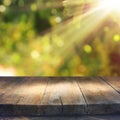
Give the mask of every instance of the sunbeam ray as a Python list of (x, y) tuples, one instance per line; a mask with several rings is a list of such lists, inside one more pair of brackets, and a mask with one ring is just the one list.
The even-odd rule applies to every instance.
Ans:
[(70, 54), (72, 53), (70, 52), (74, 52), (73, 49), (74, 43), (81, 44), (86, 36), (88, 35), (96, 29), (94, 28), (97, 28), (102, 22), (108, 14), (108, 11), (104, 12), (101, 10), (101, 6), (97, 7), (93, 9), (92, 9), (86, 13), (81, 15), (82, 14), (73, 17), (68, 23), (62, 23), (52, 29), (52, 34), (57, 34), (61, 37), (61, 41), (63, 41), (63, 46), (59, 48), (59, 46), (55, 46), (55, 49), (53, 46), (53, 50), (54, 52), (57, 47), (60, 49), (58, 50), (57, 51), (57, 56), (61, 55), (65, 57)]

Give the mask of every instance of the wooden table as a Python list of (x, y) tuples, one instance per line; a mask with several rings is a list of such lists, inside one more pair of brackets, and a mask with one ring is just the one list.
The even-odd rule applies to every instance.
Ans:
[(120, 115), (97, 115), (89, 116), (91, 115), (87, 115), (83, 116), (43, 116), (45, 117), (41, 116), (36, 116), (38, 117), (35, 116), (31, 116), (33, 117), (27, 116), (28, 117), (24, 116), (18, 116), (16, 117), (17, 116), (12, 117), (14, 116), (9, 116), (5, 117), (4, 115), (4, 117), (0, 117), (0, 120), (120, 120)]
[(12, 115), (33, 116), (37, 116), (60, 115), (69, 115), (67, 116), (76, 115), (82, 115), (111, 114), (116, 113), (120, 114), (120, 77), (1, 77), (0, 80), (0, 116)]

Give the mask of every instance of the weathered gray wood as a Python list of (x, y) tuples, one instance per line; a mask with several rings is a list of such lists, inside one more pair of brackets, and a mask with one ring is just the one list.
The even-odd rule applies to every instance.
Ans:
[(68, 78), (63, 78), (63, 80), (60, 80), (62, 84), (61, 85), (59, 88), (59, 92), (58, 92), (60, 96), (62, 102), (63, 108), (63, 114), (68, 115), (76, 115), (85, 114), (85, 108), (86, 104), (80, 89), (79, 88), (78, 84), (77, 83), (74, 79), (75, 78), (70, 78), (70, 77)]
[(43, 77), (39, 78), (35, 77), (36, 78), (27, 78), (30, 80), (25, 80), (23, 84), (16, 90), (15, 89), (15, 93), (20, 95), (22, 96), (21, 99), (16, 103), (18, 104), (25, 105), (23, 104), (28, 105), (26, 104), (31, 105), (35, 105), (40, 103), (38, 102), (40, 102), (44, 92), (47, 85), (47, 80), (48, 82), (47, 78), (41, 78)]
[(14, 84), (14, 80), (18, 78), (9, 77), (11, 78), (7, 77), (0, 77), (0, 95), (4, 94), (7, 89), (10, 89), (11, 84)]
[(46, 78), (40, 77), (42, 78), (36, 77), (32, 77), (34, 78), (29, 78), (29, 80), (24, 81), (23, 85), (16, 91), (14, 92), (19, 93), (17, 94), (21, 96), (21, 97), (17, 103), (15, 109), (16, 107), (15, 114), (19, 115), (17, 114), (22, 115), (20, 114), (25, 115), (41, 115), (41, 112), (38, 111), (42, 109), (42, 106), (40, 106), (40, 102), (42, 99), (44, 93), (47, 86), (48, 78)]
[(120, 93), (120, 77), (102, 77), (103, 79), (104, 80), (111, 86), (119, 93)]
[(14, 111), (13, 107), (19, 99), (20, 97), (20, 96), (13, 94), (13, 93), (17, 86), (21, 84), (24, 79), (25, 78), (16, 78), (18, 77), (14, 78), (13, 77), (9, 78), (6, 78), (3, 80), (7, 83), (4, 85), (4, 89), (3, 86), (1, 90), (3, 91), (0, 91), (1, 92), (0, 95), (1, 93), (0, 100), (0, 115), (2, 115), (6, 114), (10, 115), (14, 113)]
[(20, 98), (17, 98), (17, 93), (16, 95), (12, 92), (16, 91), (14, 90), (17, 89), (18, 86), (23, 82), (24, 78), (6, 78), (4, 79), (5, 83), (1, 88), (0, 91), (1, 96), (0, 97), (0, 104), (12, 104), (16, 103), (16, 101)]
[(0, 78), (0, 115), (46, 115), (71, 115), (92, 114), (101, 114), (116, 113), (116, 112), (120, 113), (120, 95), (117, 91), (119, 88), (119, 82), (117, 82), (120, 78), (116, 78), (116, 83), (113, 79), (112, 77), (110, 81), (108, 81), (99, 77), (67, 77), (19, 77), (11, 78), (7, 77), (9, 78)]
[(62, 82), (61, 82), (57, 79), (55, 79), (51, 77), (52, 78), (49, 78), (48, 86), (47, 87), (42, 99), (40, 103), (41, 107), (42, 105), (43, 107), (42, 109), (38, 109), (40, 110), (38, 111), (44, 115), (57, 115), (62, 114), (62, 105), (59, 93), (60, 89), (61, 84), (62, 86)]
[(84, 95), (86, 101), (88, 105), (87, 104), (86, 112), (89, 114), (102, 114), (115, 113), (120, 112), (120, 95), (110, 86), (105, 82), (100, 79), (96, 77), (92, 78), (88, 77), (89, 78), (78, 78), (78, 83), (80, 87), (81, 88)]
[[(41, 102), (42, 105), (48, 105), (49, 111), (46, 112), (50, 114), (56, 113), (54, 114), (74, 115), (73, 114), (75, 115), (76, 113), (76, 115), (85, 114), (85, 113), (84, 109), (86, 104), (85, 103), (84, 99), (78, 85), (73, 78), (67, 78), (63, 77), (61, 78), (51, 78), (51, 80), (49, 80), (49, 83), (45, 93)], [(55, 109), (56, 106), (56, 108), (57, 109), (53, 110), (49, 108), (53, 108), (53, 104)], [(52, 112), (54, 113), (51, 113)]]
[(0, 114), (2, 115), (6, 114), (4, 115), (32, 115), (37, 114), (38, 109), (37, 106), (37, 105), (40, 101), (42, 97), (47, 84), (47, 82), (46, 78), (41, 78), (33, 77), (35, 78), (29, 77), (26, 77), (22, 78), (11, 80), (11, 84), (8, 84), (8, 87), (4, 89), (5, 93), (1, 96), (0, 101)]
[(120, 120), (120, 115), (103, 115), (99, 116), (53, 116), (49, 117), (51, 116), (41, 117), (26, 117), (22, 116), (16, 117), (18, 116), (14, 117), (0, 117), (0, 120)]

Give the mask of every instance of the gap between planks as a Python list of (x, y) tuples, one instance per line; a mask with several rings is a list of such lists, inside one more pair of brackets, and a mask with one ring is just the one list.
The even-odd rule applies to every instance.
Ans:
[(87, 107), (86, 109), (88, 114), (102, 114), (106, 113), (107, 114), (115, 112), (120, 112), (120, 95), (110, 86), (104, 81), (98, 77), (86, 77), (84, 78), (78, 78), (78, 80), (77, 80), (81, 89), (83, 93), (87, 103)]
[[(120, 94), (120, 77), (101, 77), (99, 77), (114, 89), (114, 90)], [(116, 79), (114, 78), (117, 78), (118, 81), (116, 83)], [(117, 85), (119, 84), (119, 86)], [(112, 82), (111, 83), (111, 81), (112, 81)], [(119, 80), (119, 83), (118, 82)]]
[[(83, 78), (69, 77), (63, 77), (57, 78), (59, 77), (53, 78), (55, 77), (49, 77), (51, 78), (47, 78), (46, 86), (45, 86), (41, 96), (40, 104), (33, 104), (36, 105), (42, 105), (38, 111), (37, 109), (37, 115), (40, 112), (45, 115), (46, 115), (54, 109), (55, 110), (54, 107), (58, 107), (59, 108), (57, 112), (58, 115), (60, 111), (62, 115), (63, 114), (85, 114), (82, 112), (87, 112), (89, 115), (89, 113), (94, 114), (94, 112), (100, 114), (104, 112), (107, 113), (111, 112), (112, 108), (114, 108), (112, 112), (116, 111), (114, 105), (116, 106), (118, 101), (119, 104), (119, 97), (116, 91), (109, 85), (104, 81), (98, 77), (87, 77)], [(109, 97), (111, 98), (108, 98), (106, 97), (110, 95), (110, 93), (104, 93), (104, 90), (106, 90), (109, 92), (111, 92), (112, 96)], [(103, 109), (106, 104), (107, 102), (107, 112), (106, 110), (104, 111)], [(21, 106), (28, 110), (30, 107), (27, 108), (27, 106)], [(59, 104), (56, 104), (56, 106), (54, 106), (57, 99)], [(93, 90), (96, 94), (96, 96), (95, 96), (92, 94)], [(90, 97), (94, 100), (93, 101), (92, 103), (89, 97)], [(120, 110), (119, 107), (120, 106), (118, 103), (117, 109)], [(94, 97), (104, 97), (99, 99)], [(17, 105), (20, 105), (20, 101), (18, 101)], [(45, 109), (47, 109), (44, 107), (46, 107), (50, 108), (46, 111)], [(33, 83), (29, 83), (30, 81), (28, 83), (32, 85), (34, 82), (31, 80)], [(98, 85), (98, 88), (93, 88), (97, 86), (95, 85)], [(41, 108), (45, 110), (41, 112)], [(54, 111), (55, 112), (51, 114), (56, 114), (56, 111)], [(111, 107), (111, 102), (113, 102), (113, 104)], [(10, 89), (7, 89), (8, 93)], [(23, 98), (24, 100), (29, 98)], [(31, 106), (31, 109), (35, 107)], [(110, 105), (110, 110), (108, 110), (108, 109)], [(26, 105), (27, 103), (29, 101), (26, 101)], [(101, 102), (101, 104), (97, 104), (100, 102)], [(91, 93), (91, 96), (88, 95)], [(56, 94), (57, 94), (57, 96), (53, 95)], [(98, 107), (101, 107), (99, 110)], [(39, 78), (37, 79), (41, 79), (43, 78)], [(21, 110), (24, 108), (20, 108)], [(92, 84), (90, 82), (91, 80)], [(31, 97), (34, 98), (34, 96)], [(61, 90), (60, 88), (61, 85)], [(90, 88), (88, 87), (91, 86)], [(98, 92), (99, 94), (96, 93)], [(55, 83), (56, 81), (56, 85)], [(75, 100), (74, 98), (75, 96)], [(45, 102), (46, 100), (46, 104)], [(105, 101), (105, 105), (104, 103)]]

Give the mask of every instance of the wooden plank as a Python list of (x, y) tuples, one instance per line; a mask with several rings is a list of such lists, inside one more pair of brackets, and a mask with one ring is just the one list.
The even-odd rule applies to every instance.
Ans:
[[(86, 105), (83, 97), (78, 85), (77, 84), (73, 79), (74, 78), (61, 77), (63, 78), (51, 78), (51, 80), (49, 82), (47, 89), (43, 98), (41, 102), (41, 104), (46, 105), (53, 105), (57, 108), (59, 108), (60, 105), (60, 109), (57, 110), (57, 115), (58, 114), (70, 115), (77, 114), (75, 115), (80, 114), (78, 115), (83, 114), (84, 114), (84, 106)], [(50, 108), (50, 111), (48, 111), (46, 112), (51, 113), (52, 110)], [(56, 109), (55, 109), (52, 114), (55, 112), (56, 112)]]
[(6, 83), (4, 88), (2, 88), (2, 93), (0, 97), (0, 115), (5, 115), (6, 114), (10, 115), (14, 113), (13, 109), (14, 103), (15, 105), (17, 100), (18, 102), (19, 97), (18, 96), (13, 94), (14, 89), (18, 86), (19, 86), (23, 79), (23, 78), (14, 77), (16, 78), (12, 77), (9, 77), (11, 78), (5, 78), (4, 80)]
[(75, 77), (24, 77), (18, 78), (20, 77), (16, 77), (14, 78), (0, 78), (0, 96), (0, 115), (29, 115), (71, 115), (92, 114), (103, 114), (120, 113), (120, 95), (116, 90), (118, 86), (119, 85), (113, 87), (113, 86), (104, 80), (99, 77), (83, 77), (85, 78)]
[(58, 115), (62, 114), (62, 106), (60, 97), (59, 93), (60, 87), (62, 84), (63, 83), (59, 81), (59, 78), (55, 78), (55, 79), (51, 77), (50, 79), (49, 77), (49, 80), (48, 85), (41, 101), (40, 104), (42, 107), (43, 108), (39, 109), (39, 112), (44, 115)]
[(40, 77), (42, 78), (34, 77), (30, 77), (32, 78), (27, 78), (30, 80), (25, 80), (22, 86), (20, 87), (16, 90), (15, 89), (15, 93), (16, 93), (22, 96), (20, 100), (19, 100), (17, 104), (24, 104), (28, 105), (27, 104), (31, 105), (38, 104), (40, 102), (41, 98), (43, 95), (45, 89), (47, 85), (47, 78), (44, 78)]
[(21, 77), (18, 79), (13, 78), (7, 88), (3, 89), (4, 90), (4, 94), (1, 96), (0, 101), (0, 115), (37, 115), (38, 111), (37, 113), (38, 109), (37, 104), (40, 102), (44, 92), (45, 88), (47, 84), (47, 82), (46, 78), (42, 78), (34, 77), (35, 78), (29, 77)]
[(8, 82), (6, 82), (5, 78), (4, 80), (0, 78), (0, 96), (4, 94), (4, 91), (7, 86), (8, 88)]
[(10, 84), (13, 84), (15, 79), (16, 79), (18, 78), (10, 77), (0, 77), (0, 95), (4, 94), (6, 90), (6, 89), (10, 88)]
[(87, 112), (89, 114), (104, 114), (115, 113), (119, 112), (120, 114), (120, 95), (110, 86), (108, 84), (97, 77), (92, 78), (88, 77), (89, 78), (78, 78), (77, 80), (80, 87), (84, 95), (85, 99), (87, 103), (86, 113)]
[(18, 88), (15, 92), (16, 93), (21, 96), (21, 97), (17, 103), (15, 107), (16, 108), (15, 110), (15, 114), (19, 115), (23, 114), (21, 115), (41, 115), (41, 112), (39, 112), (39, 109), (41, 109), (40, 102), (42, 98), (45, 91), (47, 84), (48, 80), (47, 76), (46, 78), (42, 77), (30, 77), (29, 80), (25, 80), (22, 86)]
[(16, 100), (18, 100), (16, 96), (15, 98), (15, 94), (14, 96), (13, 92), (17, 87), (18, 86), (21, 84), (24, 79), (25, 78), (19, 78), (15, 77), (17, 78), (11, 77), (10, 78), (6, 78), (4, 79), (5, 83), (4, 85), (0, 87), (0, 104), (12, 104), (16, 103)]
[(80, 89), (79, 88), (78, 84), (77, 83), (74, 79), (75, 78), (66, 77), (68, 78), (64, 78), (64, 80), (62, 80), (61, 92), (60, 96), (61, 94), (61, 98), (63, 106), (63, 114), (68, 115), (76, 115), (85, 114), (85, 108), (86, 104)]
[(6, 84), (8, 84), (8, 82), (6, 82), (6, 78), (0, 77), (0, 89), (5, 87)]
[(120, 77), (102, 77), (103, 79), (104, 80), (111, 86), (119, 93), (120, 93)]

